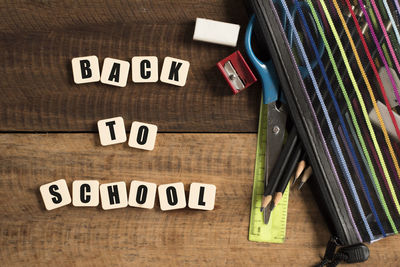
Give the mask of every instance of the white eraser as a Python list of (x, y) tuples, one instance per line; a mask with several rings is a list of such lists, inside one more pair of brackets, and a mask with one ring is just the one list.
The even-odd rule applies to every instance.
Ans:
[[(390, 116), (390, 114), (386, 106), (382, 102), (378, 101), (377, 100), (377, 105), (382, 117), (384, 123), (386, 127), (387, 131), (391, 137), (396, 139), (398, 140), (395, 127)], [(369, 114), (369, 117), (371, 121), (376, 127), (380, 127), (380, 122), (377, 115), (376, 111), (373, 107)], [(400, 124), (400, 117), (397, 113), (393, 112), (395, 120), (396, 121), (399, 126)]]
[[(394, 91), (392, 83), (387, 71), (385, 67), (381, 67), (379, 71), (379, 75), (380, 77), (385, 91), (390, 105), (392, 108), (398, 106), (397, 100)], [(389, 68), (390, 71), (396, 87), (400, 89), (400, 81), (397, 74), (395, 70), (391, 68)]]
[(193, 40), (208, 42), (217, 44), (230, 46), (235, 47), (237, 43), (240, 27), (240, 25), (228, 23), (212, 20), (201, 18), (197, 18), (196, 21), (195, 29), (193, 37)]

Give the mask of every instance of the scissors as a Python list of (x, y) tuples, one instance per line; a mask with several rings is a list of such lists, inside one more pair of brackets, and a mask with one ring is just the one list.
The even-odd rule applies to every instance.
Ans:
[[(265, 158), (265, 171), (264, 175), (265, 185), (267, 185), (270, 173), (281, 151), (284, 138), (287, 118), (288, 113), (287, 112), (286, 103), (283, 92), (278, 89), (280, 85), (273, 62), (270, 60), (266, 62), (262, 62), (254, 53), (251, 43), (252, 34), (254, 27), (255, 15), (252, 15), (246, 30), (245, 37), (245, 46), (246, 52), (250, 60), (260, 77), (262, 82), (263, 98), (263, 103), (267, 105), (267, 134)], [(287, 18), (284, 13), (282, 20), (282, 25), (288, 39), (289, 45), (292, 46), (293, 34), (294, 30), (287, 23)], [(321, 37), (318, 33), (317, 29), (315, 28), (318, 38), (318, 45), (319, 55), (322, 57), (325, 48)], [(263, 210), (264, 214), (264, 223), (267, 224), (270, 217), (271, 210), (268, 206)], [(307, 77), (309, 74), (305, 66), (298, 65), (298, 68), (303, 79)], [(289, 10), (293, 18), (295, 17), (298, 10), (295, 5)], [(307, 12), (311, 12), (308, 6), (305, 2), (300, 2), (300, 8), (306, 7)], [(311, 62), (311, 67), (314, 69), (318, 62), (316, 59)]]

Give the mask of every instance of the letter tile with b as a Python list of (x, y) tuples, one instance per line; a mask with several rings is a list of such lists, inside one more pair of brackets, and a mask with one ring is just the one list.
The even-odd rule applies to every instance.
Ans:
[(169, 184), (159, 185), (158, 190), (160, 206), (161, 210), (165, 211), (169, 210), (182, 209), (186, 207), (186, 199), (185, 195), (184, 186), (182, 182), (177, 182), (179, 183), (173, 183)]
[(72, 66), (74, 82), (77, 84), (82, 84), (87, 83), (96, 82), (100, 81), (100, 74), (98, 57), (94, 55), (92, 56), (81, 57), (73, 58), (72, 61)]
[(126, 142), (127, 138), (125, 128), (124, 121), (122, 117), (116, 117), (112, 118), (100, 120), (97, 122), (100, 139), (101, 145), (104, 146), (122, 143)]
[(42, 196), (43, 200), (44, 203), (47, 210), (51, 210), (67, 205), (71, 203), (71, 197), (65, 179), (61, 179), (56, 181), (49, 183), (40, 186), (40, 192)]
[(115, 209), (120, 208), (124, 208), (128, 206), (128, 200), (127, 196), (126, 183), (124, 182), (116, 182), (112, 183), (102, 184), (100, 186), (100, 192), (102, 207), (105, 210)]

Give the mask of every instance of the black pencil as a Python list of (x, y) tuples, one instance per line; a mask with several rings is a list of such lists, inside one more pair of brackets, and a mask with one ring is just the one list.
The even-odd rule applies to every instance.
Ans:
[(295, 146), (298, 140), (297, 130), (293, 125), (292, 128), (287, 139), (286, 143), (283, 148), (274, 166), (268, 179), (268, 183), (265, 183), (264, 194), (261, 205), (261, 212), (266, 208), (272, 199), (272, 195), (275, 191), (279, 181), (283, 173)]
[(286, 188), (289, 182), (293, 172), (295, 171), (297, 164), (303, 152), (302, 151), (302, 146), (301, 142), (297, 142), (296, 147), (295, 147), (293, 152), (290, 156), (289, 160), (287, 164), (284, 168), (284, 173), (279, 182), (270, 208), (272, 210), (278, 204), (281, 199)]

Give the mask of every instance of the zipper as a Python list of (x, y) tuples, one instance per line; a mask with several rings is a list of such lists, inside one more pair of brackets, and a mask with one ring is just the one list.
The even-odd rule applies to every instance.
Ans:
[[(315, 265), (315, 267), (322, 267), (326, 265), (330, 267), (337, 266), (340, 262), (353, 263), (357, 263), (364, 262), (368, 259), (370, 254), (368, 247), (361, 243), (354, 245), (342, 247), (340, 241), (337, 236), (332, 236), (329, 241), (325, 252), (324, 257), (319, 264)], [(340, 248), (336, 251), (337, 246)]]

